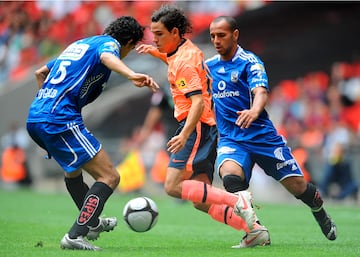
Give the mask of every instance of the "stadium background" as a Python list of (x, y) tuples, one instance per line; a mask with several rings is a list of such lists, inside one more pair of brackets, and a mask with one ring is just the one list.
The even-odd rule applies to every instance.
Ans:
[[(297, 99), (291, 99), (292, 88), (299, 85), (308, 89), (308, 97), (311, 101), (314, 93), (317, 100), (323, 101), (331, 83), (334, 70), (340, 71), (342, 81), (360, 77), (359, 65), (360, 59), (360, 36), (359, 32), (360, 22), (360, 3), (354, 2), (289, 2), (255, 1), (172, 1), (187, 9), (194, 25), (194, 33), (191, 37), (204, 51), (207, 58), (215, 53), (209, 42), (207, 27), (212, 18), (220, 14), (230, 14), (236, 16), (240, 27), (240, 42), (241, 46), (258, 54), (265, 63), (274, 97), (281, 95), (283, 102), (282, 108), (290, 108), (290, 104)], [(149, 106), (150, 93), (145, 90), (139, 90), (133, 87), (118, 75), (113, 74), (103, 95), (84, 110), (85, 123), (103, 143), (104, 147), (110, 152), (114, 162), (119, 162), (123, 157), (119, 149), (122, 141), (130, 136), (133, 128), (141, 123)], [(54, 53), (76, 38), (90, 33), (99, 32), (99, 28), (91, 31), (83, 31), (79, 28), (92, 28), (94, 19), (98, 22), (97, 26), (101, 27), (101, 22), (106, 23), (102, 18), (110, 13), (114, 16), (119, 15), (134, 15), (144, 25), (148, 23), (150, 14), (161, 2), (138, 1), (96, 2), (83, 1), (62, 17), (52, 17), (47, 35), (41, 35), (42, 39), (49, 39)], [(0, 137), (6, 133), (11, 123), (15, 121), (24, 127), (28, 107), (36, 92), (36, 86), (33, 71), (50, 57), (53, 52), (49, 51), (47, 56), (39, 56), (39, 40), (34, 40), (37, 44), (21, 49), (19, 63), (0, 83)], [(293, 132), (292, 128), (299, 126), (298, 122), (284, 124), (283, 113), (276, 112), (277, 108), (273, 108), (270, 114), (278, 127), (291, 139), (302, 138), (310, 157), (310, 165), (315, 182), (321, 177), (323, 163), (320, 138), (311, 145), (306, 138), (308, 132), (315, 129), (321, 134), (325, 131), (323, 117), (314, 115)], [(43, 161), (40, 155), (44, 153), (32, 144), (27, 150), (30, 170), (38, 187), (56, 190), (63, 187), (52, 181), (61, 181), (62, 174), (54, 162)], [(146, 56), (139, 57), (136, 53), (131, 53), (125, 62), (137, 71), (150, 73), (161, 85), (166, 86), (166, 67), (158, 61)], [(8, 24), (4, 20), (5, 12), (16, 10), (16, 4), (29, 13), (32, 19), (40, 19), (51, 12), (51, 6), (45, 11), (35, 7), (36, 2), (16, 2), (13, 10), (9, 8), (11, 2), (1, 2), (1, 18), (0, 33), (6, 31)], [(359, 118), (354, 117), (353, 126), (354, 141), (350, 152), (355, 178), (360, 182)], [(347, 102), (354, 116), (360, 116), (360, 109), (355, 109), (360, 105), (359, 82), (354, 87), (354, 92), (358, 94)]]

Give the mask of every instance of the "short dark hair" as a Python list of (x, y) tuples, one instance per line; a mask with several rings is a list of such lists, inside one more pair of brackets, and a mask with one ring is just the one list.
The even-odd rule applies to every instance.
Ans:
[(183, 37), (184, 34), (193, 32), (192, 31), (192, 27), (189, 20), (185, 15), (183, 10), (176, 6), (172, 5), (162, 5), (159, 9), (155, 11), (151, 17), (151, 21), (154, 22), (160, 22), (164, 24), (168, 31), (170, 31), (174, 28), (176, 27), (179, 31), (180, 36)]
[(103, 33), (111, 36), (117, 40), (121, 45), (126, 45), (132, 39), (131, 43), (135, 45), (144, 38), (144, 30), (145, 28), (138, 23), (138, 22), (134, 17), (130, 16), (123, 16), (115, 20), (106, 27)]
[(214, 23), (218, 22), (222, 20), (225, 20), (228, 24), (231, 31), (236, 31), (234, 30), (238, 29), (237, 23), (235, 19), (236, 18), (234, 18), (230, 16), (219, 16), (215, 18), (212, 22)]

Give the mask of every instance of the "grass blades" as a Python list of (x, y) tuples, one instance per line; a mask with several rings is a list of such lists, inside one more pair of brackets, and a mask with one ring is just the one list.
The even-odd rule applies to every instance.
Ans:
[(338, 229), (338, 238), (334, 241), (328, 241), (323, 235), (307, 207), (297, 201), (287, 204), (277, 204), (263, 203), (257, 213), (262, 223), (269, 228), (272, 244), (268, 247), (259, 247), (247, 249), (230, 249), (231, 245), (236, 244), (240, 241), (244, 233), (214, 221), (206, 214), (195, 210), (190, 203), (178, 201), (167, 196), (147, 196), (155, 200), (159, 208), (159, 220), (155, 227), (150, 231), (143, 233), (137, 233), (130, 230), (122, 220), (122, 209), (127, 201), (140, 195), (114, 193), (109, 200), (103, 212), (105, 216), (118, 216), (119, 224), (113, 232), (102, 233), (100, 238), (93, 243), (104, 250), (100, 252), (61, 250), (59, 246), (60, 240), (73, 223), (78, 213), (69, 195), (65, 193), (39, 193), (27, 190), (11, 191), (0, 191), (0, 257), (50, 257), (95, 256), (117, 257), (121, 256), (188, 257), (204, 256), (219, 257), (231, 256), (280, 257), (333, 257), (360, 257), (359, 235), (360, 229), (360, 206), (332, 205), (326, 205), (327, 210), (336, 222)]

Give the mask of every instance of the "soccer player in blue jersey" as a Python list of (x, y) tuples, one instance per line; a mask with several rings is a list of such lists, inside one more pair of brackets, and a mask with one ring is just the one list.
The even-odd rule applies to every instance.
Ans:
[[(101, 250), (85, 239), (96, 240), (101, 232), (113, 230), (117, 223), (116, 217), (105, 218), (99, 217), (104, 207), (105, 203), (119, 183), (120, 178), (118, 173), (112, 164), (109, 156), (100, 143), (85, 126), (81, 113), (82, 108), (93, 101), (101, 94), (112, 71), (119, 73), (131, 81), (138, 87), (148, 86), (154, 93), (159, 87), (155, 81), (148, 75), (134, 72), (121, 61), (142, 39), (144, 35), (144, 28), (133, 17), (124, 16), (115, 20), (105, 29), (103, 34), (79, 40), (69, 45), (59, 56), (40, 68), (35, 73), (39, 90), (30, 107), (27, 122), (27, 130), (34, 141), (41, 147), (47, 151), (49, 158), (53, 157), (64, 170), (66, 187), (80, 212), (74, 224), (61, 240), (61, 249)], [(95, 179), (95, 183), (90, 187), (83, 181), (82, 170), (86, 171)]]
[[(284, 138), (278, 134), (265, 109), (269, 94), (268, 79), (263, 62), (253, 53), (245, 50), (238, 45), (239, 31), (234, 18), (226, 16), (221, 16), (214, 19), (210, 25), (210, 34), (211, 40), (218, 54), (206, 61), (213, 79), (213, 98), (216, 121), (219, 133), (218, 153), (217, 166), (225, 188), (230, 192), (237, 192), (248, 188), (253, 166), (256, 163), (270, 176), (281, 183), (289, 192), (309, 206), (324, 235), (330, 240), (336, 240), (336, 228), (335, 224), (323, 207), (323, 201), (317, 188), (312, 183), (307, 183)], [(240, 248), (249, 241), (256, 236), (249, 233), (244, 238), (237, 247)]]

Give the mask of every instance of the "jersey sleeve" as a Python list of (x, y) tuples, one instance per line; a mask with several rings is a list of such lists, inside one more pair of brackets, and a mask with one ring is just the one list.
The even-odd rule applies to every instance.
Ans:
[(46, 65), (49, 70), (52, 70), (50, 69), (54, 66), (56, 59), (57, 58), (50, 60)]
[(268, 83), (268, 78), (264, 66), (261, 62), (249, 62), (247, 66), (247, 79), (250, 89), (252, 90), (257, 87), (262, 87), (266, 88), (269, 92)]
[(106, 52), (114, 54), (115, 56), (120, 57), (120, 48), (121, 46), (114, 41), (110, 40), (106, 41), (98, 47), (98, 51), (99, 57), (102, 53)]
[(179, 68), (178, 72), (179, 76), (176, 77), (176, 81), (175, 82), (178, 89), (185, 95), (189, 95), (193, 93), (199, 92), (200, 95), (202, 91), (202, 83), (198, 73), (196, 69), (190, 65), (183, 65), (183, 66)]

